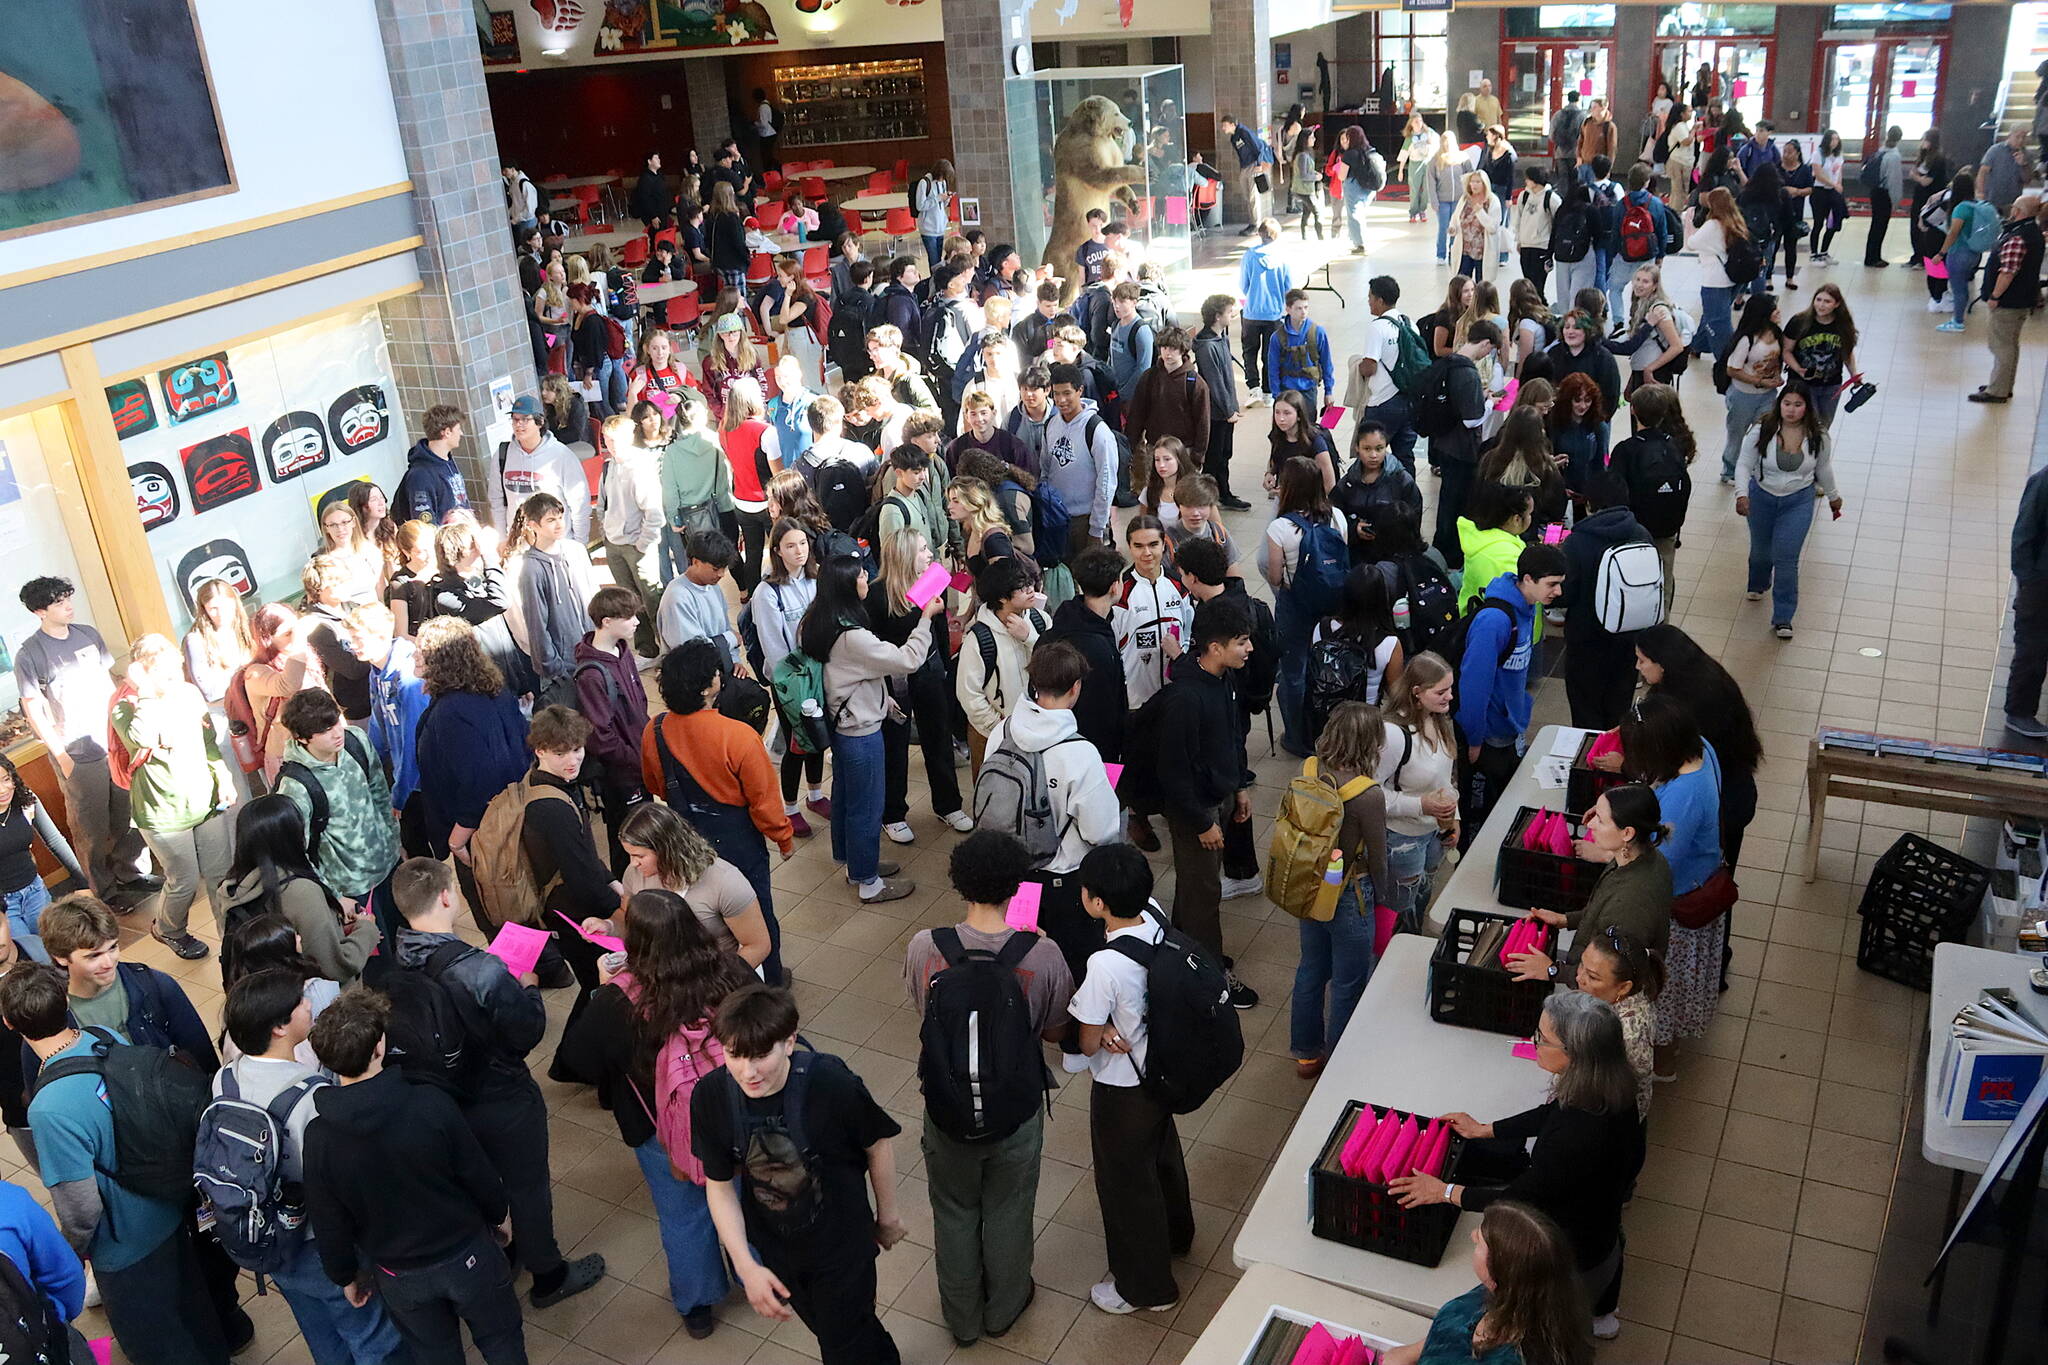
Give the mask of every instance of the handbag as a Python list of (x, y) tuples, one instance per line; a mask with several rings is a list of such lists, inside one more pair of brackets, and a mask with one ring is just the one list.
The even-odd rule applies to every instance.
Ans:
[(1723, 863), (1696, 888), (1674, 898), (1671, 909), (1672, 918), (1680, 927), (1696, 930), (1708, 927), (1731, 909), (1739, 897), (1739, 890), (1728, 865)]
[(1271, 180), (1265, 172), (1258, 172), (1253, 178), (1256, 193), (1264, 194), (1271, 191)]

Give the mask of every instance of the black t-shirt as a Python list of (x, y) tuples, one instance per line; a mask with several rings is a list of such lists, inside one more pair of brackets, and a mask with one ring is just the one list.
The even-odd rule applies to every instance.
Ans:
[(731, 1110), (737, 1083), (723, 1070), (697, 1083), (691, 1102), (692, 1146), (710, 1181), (737, 1180), (749, 1241), (768, 1268), (809, 1266), (833, 1257), (874, 1253), (873, 1214), (866, 1189), (867, 1149), (879, 1140), (897, 1135), (901, 1126), (871, 1097), (863, 1081), (835, 1055), (799, 1051), (796, 1058), (809, 1064), (802, 1117), (805, 1142), (814, 1160), (807, 1169), (796, 1157), (785, 1124), (785, 1100), (791, 1087), (761, 1100), (740, 1096), (748, 1126), (745, 1136), (734, 1134)]

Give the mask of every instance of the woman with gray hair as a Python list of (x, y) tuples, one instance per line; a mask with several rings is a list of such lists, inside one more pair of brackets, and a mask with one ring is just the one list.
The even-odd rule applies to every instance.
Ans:
[(1593, 1335), (1603, 1340), (1615, 1337), (1622, 1266), (1621, 1212), (1645, 1157), (1645, 1138), (1636, 1103), (1636, 1083), (1618, 1016), (1610, 1005), (1584, 993), (1560, 993), (1546, 1000), (1536, 1035), (1537, 1062), (1554, 1077), (1550, 1100), (1534, 1109), (1487, 1124), (1461, 1112), (1444, 1115), (1445, 1121), (1469, 1144), (1456, 1173), (1485, 1183), (1449, 1183), (1424, 1173), (1398, 1177), (1388, 1183), (1405, 1208), (1447, 1202), (1478, 1211), (1503, 1198), (1524, 1202), (1551, 1216), (1572, 1243), (1579, 1276), (1594, 1309)]

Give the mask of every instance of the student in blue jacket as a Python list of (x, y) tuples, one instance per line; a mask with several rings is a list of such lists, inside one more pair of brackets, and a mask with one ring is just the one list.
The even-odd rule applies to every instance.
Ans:
[(1467, 626), (1465, 648), (1458, 667), (1459, 703), (1456, 718), (1465, 754), (1461, 784), (1461, 817), (1465, 843), (1469, 844), (1518, 768), (1531, 713), (1529, 671), (1533, 657), (1535, 613), (1559, 598), (1567, 571), (1565, 555), (1558, 546), (1535, 544), (1523, 550), (1514, 573), (1502, 573), (1488, 585)]

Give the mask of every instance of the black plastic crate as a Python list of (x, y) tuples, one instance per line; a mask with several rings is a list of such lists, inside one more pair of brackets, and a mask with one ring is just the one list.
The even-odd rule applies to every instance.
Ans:
[(1551, 982), (1516, 981), (1497, 961), (1478, 966), (1464, 961), (1484, 926), (1493, 922), (1513, 923), (1520, 917), (1452, 908), (1431, 960), (1429, 990), (1431, 1016), (1434, 1021), (1524, 1038), (1533, 1036), (1545, 999), (1554, 991)]
[(1938, 943), (1963, 941), (1990, 884), (1990, 870), (1913, 833), (1903, 833), (1875, 865), (1858, 909), (1861, 925), (1857, 961), (1859, 968), (1921, 990), (1930, 989), (1934, 951)]
[[(1404, 1209), (1386, 1186), (1322, 1169), (1354, 1116), (1367, 1107), (1363, 1101), (1349, 1100), (1319, 1153), (1311, 1172), (1312, 1231), (1315, 1236), (1431, 1268), (1440, 1264), (1461, 1211), (1456, 1205), (1444, 1204)], [(1454, 1133), (1447, 1148), (1444, 1179), (1454, 1182), (1465, 1141)], [(1426, 1126), (1432, 1116), (1413, 1115), (1420, 1126)], [(1391, 1111), (1407, 1118), (1407, 1111)]]
[(1599, 734), (1583, 736), (1568, 771), (1565, 809), (1582, 817), (1591, 810), (1600, 795), (1610, 788), (1627, 783), (1629, 779), (1621, 772), (1609, 772), (1592, 766), (1587, 762), (1586, 753)]
[[(1501, 903), (1523, 909), (1539, 907), (1567, 914), (1583, 909), (1606, 865), (1568, 856), (1524, 849), (1520, 842), (1531, 820), (1549, 812), (1541, 808), (1523, 807), (1512, 823), (1497, 857), (1497, 893)], [(1582, 817), (1565, 814), (1570, 835), (1575, 842), (1585, 837)]]

